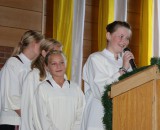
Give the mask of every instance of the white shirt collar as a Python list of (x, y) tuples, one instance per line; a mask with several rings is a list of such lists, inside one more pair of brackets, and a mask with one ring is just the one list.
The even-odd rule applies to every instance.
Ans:
[(20, 53), (19, 56), (21, 60), (22, 60), (24, 64), (31, 64), (32, 61), (22, 53)]
[[(113, 58), (114, 60), (115, 58), (115, 57), (113, 53), (106, 49), (105, 49), (101, 52), (108, 56)], [(121, 57), (120, 53), (119, 55), (118, 53), (118, 59), (122, 58)]]
[(54, 88), (62, 88), (60, 89), (70, 88), (70, 84), (69, 84), (68, 80), (65, 79), (65, 80), (62, 87), (57, 84), (51, 76), (50, 81)]

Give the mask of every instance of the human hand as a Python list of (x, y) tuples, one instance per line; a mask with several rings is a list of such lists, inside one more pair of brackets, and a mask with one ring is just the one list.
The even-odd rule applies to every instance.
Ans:
[(123, 66), (127, 71), (129, 69), (130, 65), (129, 61), (132, 59), (134, 59), (134, 57), (132, 53), (133, 52), (127, 51), (126, 50), (123, 56)]

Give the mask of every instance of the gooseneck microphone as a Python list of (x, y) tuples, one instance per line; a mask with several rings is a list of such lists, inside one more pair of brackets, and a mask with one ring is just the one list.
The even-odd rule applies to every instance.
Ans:
[[(129, 61), (131, 66), (133, 70), (137, 68), (135, 63), (134, 60), (135, 59), (130, 59), (130, 61)], [(126, 48), (122, 51), (126, 52), (124, 51), (130, 51), (130, 49), (129, 48)]]

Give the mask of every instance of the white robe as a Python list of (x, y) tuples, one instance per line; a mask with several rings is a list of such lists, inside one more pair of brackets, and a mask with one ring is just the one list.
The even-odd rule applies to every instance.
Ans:
[[(21, 109), (21, 123), (20, 130), (34, 130), (32, 116), (32, 103), (34, 95), (34, 93), (39, 84), (41, 83), (39, 73), (41, 72), (36, 68), (34, 68), (26, 77), (24, 81), (24, 83), (22, 87), (22, 92)], [(49, 73), (47, 73), (47, 77), (50, 77)]]
[(101, 102), (101, 98), (105, 89), (105, 86), (110, 84), (116, 81), (118, 81), (119, 76), (120, 78), (119, 68), (122, 67), (122, 58), (119, 54), (118, 60), (115, 60), (114, 55), (110, 52), (107, 50), (105, 49), (101, 52), (97, 52), (90, 55), (87, 61), (84, 66), (83, 71), (84, 89), (85, 89), (86, 105), (82, 121), (81, 130), (104, 130), (105, 128), (102, 121), (103, 120), (104, 112), (103, 106)]
[(18, 60), (18, 59), (14, 57), (10, 57), (5, 64), (2, 69), (1, 72), (0, 90), (1, 102), (1, 109), (2, 109), (0, 113), (0, 124), (6, 124), (15, 125), (19, 125), (20, 123), (20, 118), (16, 112), (14, 110), (20, 109), (21, 99), (21, 91), (23, 82), (27, 74), (27, 73), (32, 69), (30, 68), (31, 62), (22, 52), (19, 56), (22, 61), (22, 62)]
[(84, 95), (80, 88), (76, 84), (72, 82), (68, 83), (68, 81), (65, 81), (62, 87), (62, 89), (51, 77), (50, 81), (52, 85), (52, 86), (46, 81), (45, 81), (41, 84), (40, 85), (36, 91), (35, 98), (35, 103), (38, 113), (38, 118), (40, 121), (40, 126), (36, 126), (37, 130), (80, 130), (81, 119), (84, 106), (85, 102), (84, 97)]

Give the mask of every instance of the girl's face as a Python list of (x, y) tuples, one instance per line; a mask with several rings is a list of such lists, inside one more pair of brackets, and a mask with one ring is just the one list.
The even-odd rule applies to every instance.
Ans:
[(35, 57), (38, 57), (40, 53), (40, 43), (33, 42), (33, 44), (32, 49), (35, 55)]
[(123, 52), (124, 48), (126, 48), (129, 44), (131, 34), (131, 30), (130, 30), (127, 28), (123, 27), (119, 27), (118, 29), (117, 27), (117, 30), (111, 34), (112, 33), (107, 32), (108, 46), (107, 48), (112, 52), (115, 54), (119, 54), (119, 53)]
[(66, 67), (64, 59), (62, 55), (60, 54), (53, 54), (49, 56), (48, 59), (48, 65), (47, 66), (48, 70), (51, 74), (53, 78), (58, 77), (63, 77), (64, 79), (65, 70), (66, 72)]

